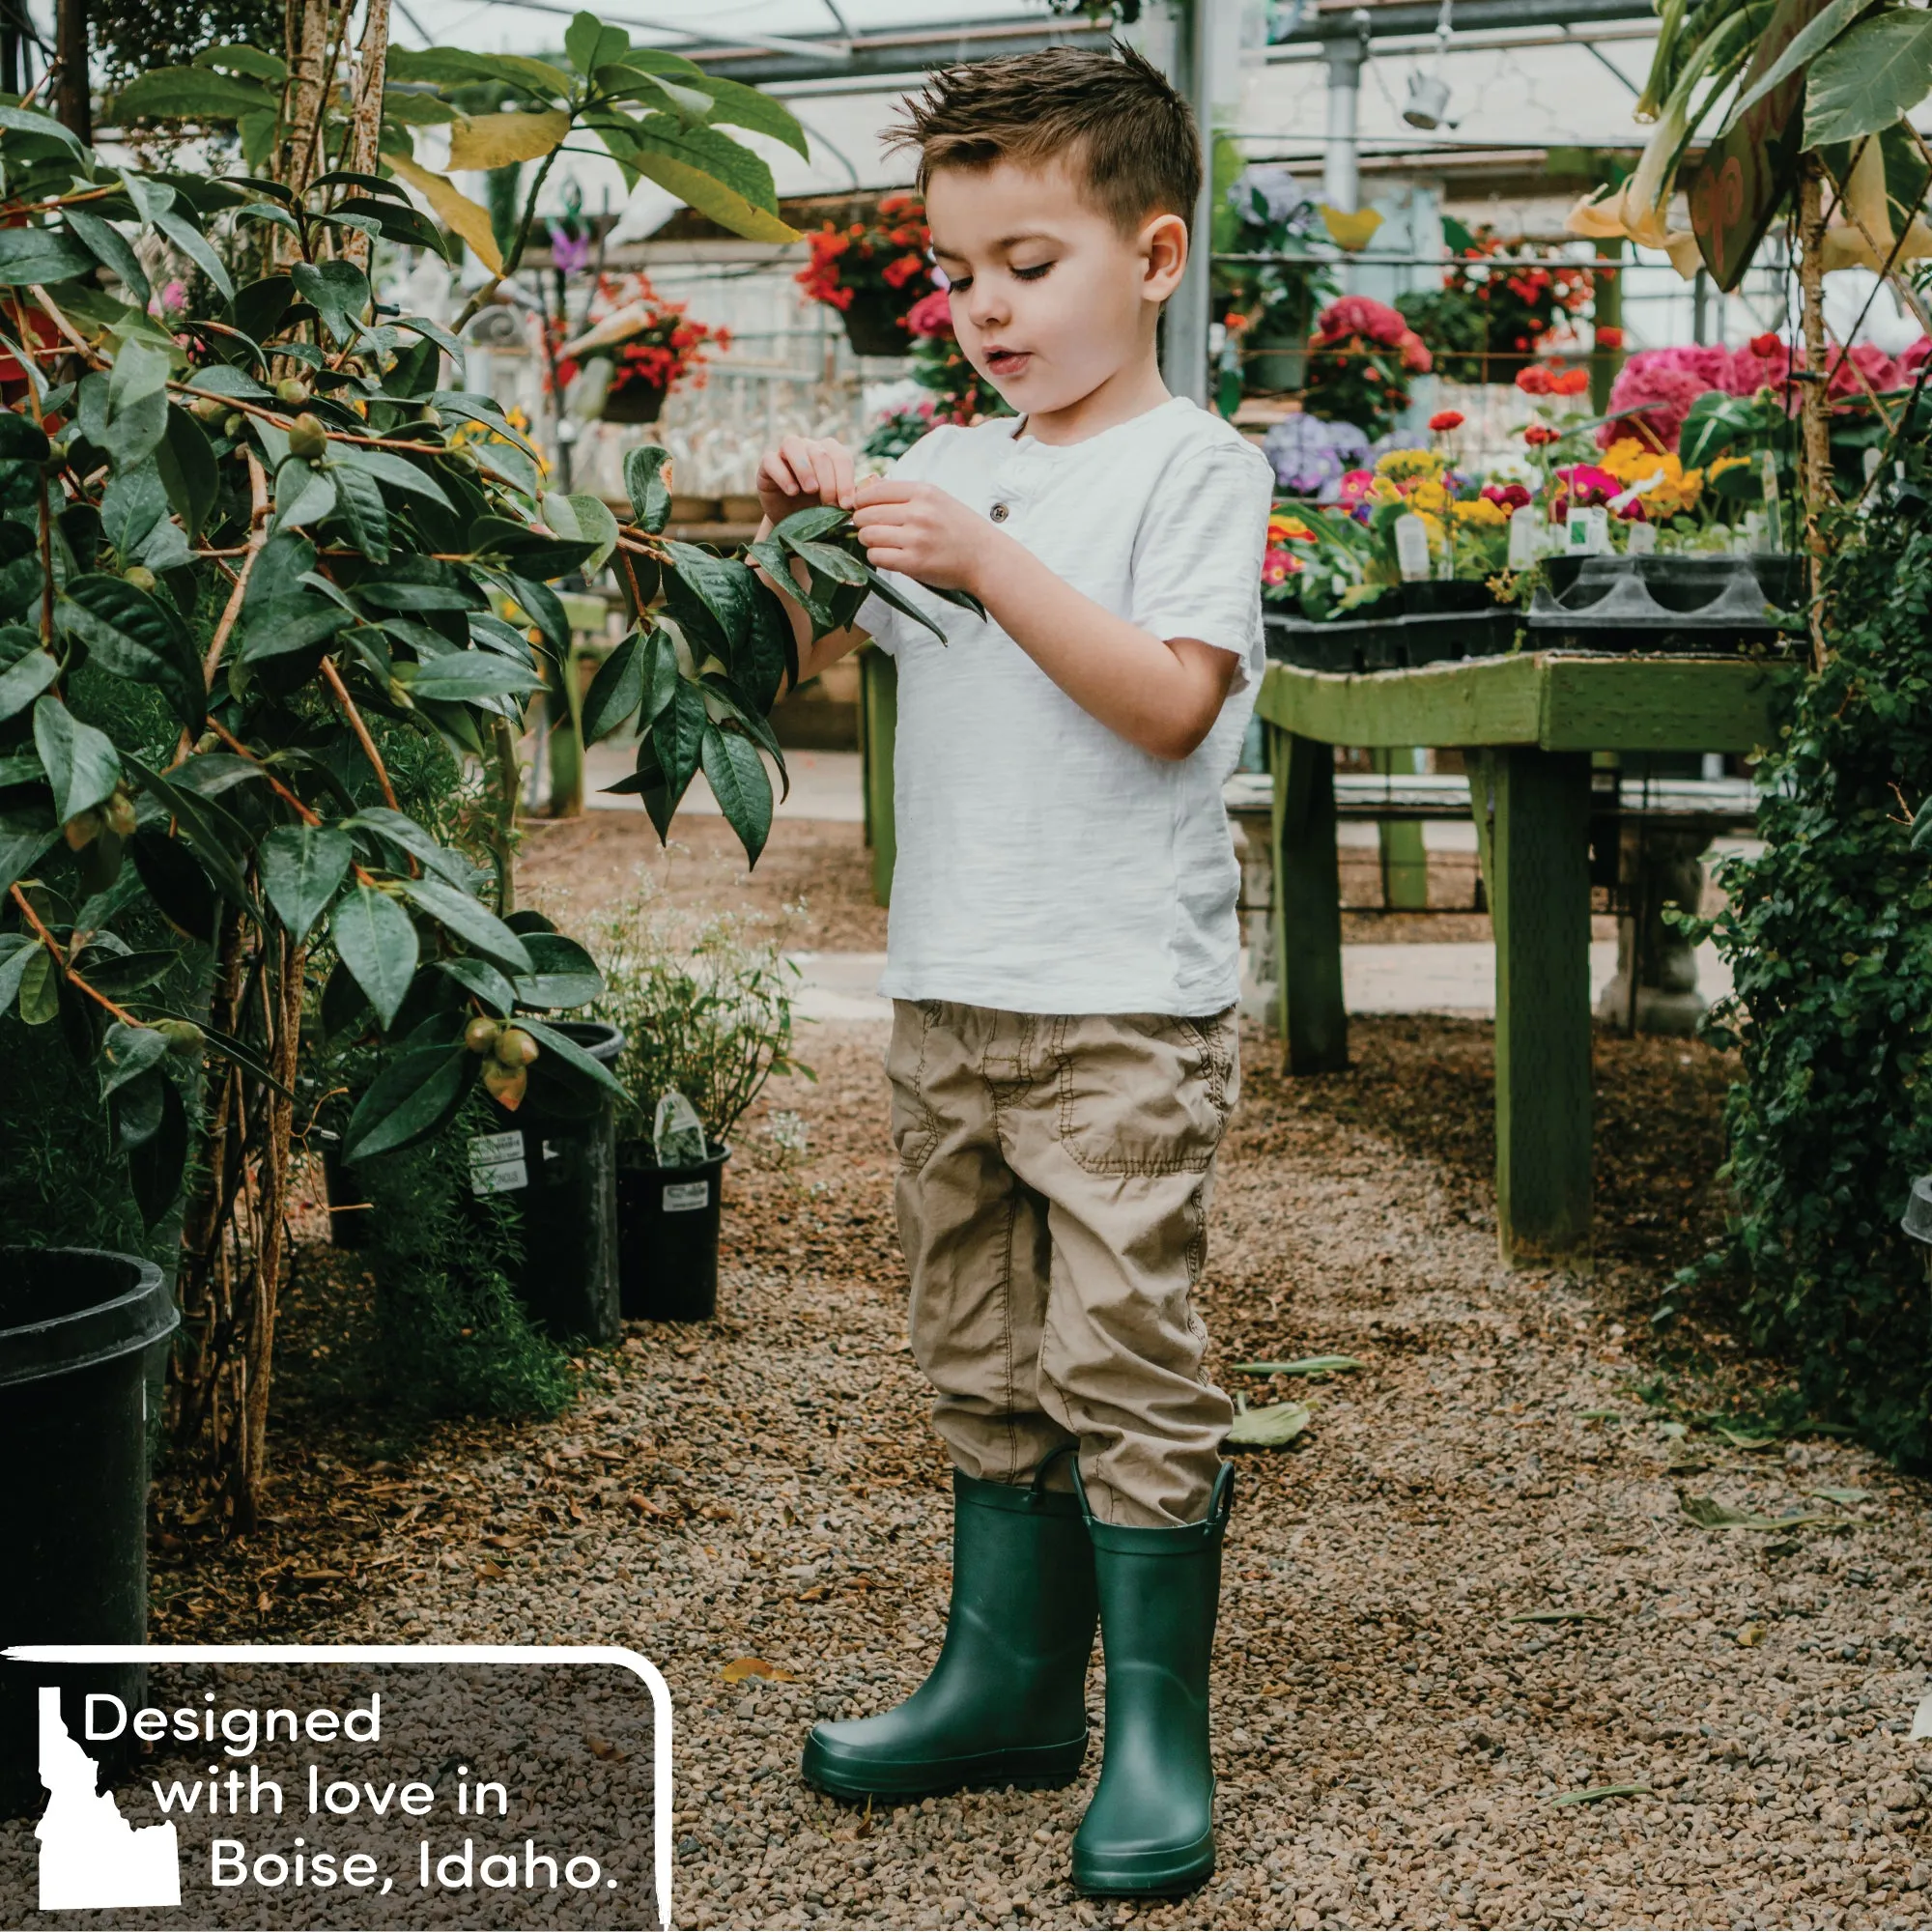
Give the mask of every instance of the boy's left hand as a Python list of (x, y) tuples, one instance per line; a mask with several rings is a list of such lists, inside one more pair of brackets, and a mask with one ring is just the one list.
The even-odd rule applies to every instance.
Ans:
[(854, 522), (873, 568), (893, 570), (938, 588), (963, 590), (978, 595), (977, 582), (1003, 535), (955, 497), (930, 484), (883, 477), (864, 483), (858, 489)]

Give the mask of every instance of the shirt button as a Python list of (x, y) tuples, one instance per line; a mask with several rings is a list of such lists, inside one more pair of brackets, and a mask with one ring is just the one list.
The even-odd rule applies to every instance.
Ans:
[(997, 524), (1006, 522), (1009, 514), (1009, 506), (1004, 502), (998, 502), (992, 505), (989, 513), (991, 521)]

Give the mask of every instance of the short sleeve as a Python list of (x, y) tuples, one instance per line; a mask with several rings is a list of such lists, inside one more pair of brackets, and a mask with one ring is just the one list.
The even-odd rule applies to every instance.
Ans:
[[(867, 597), (853, 620), (855, 627), (867, 635), (887, 655), (896, 655), (910, 621), (874, 593)], [(955, 425), (939, 425), (888, 465), (885, 475), (911, 481), (929, 481), (931, 470), (947, 438), (960, 434)]]
[(1152, 495), (1135, 545), (1130, 620), (1163, 640), (1185, 636), (1235, 653), (1242, 664), (1234, 688), (1241, 689), (1257, 674), (1261, 618), (1261, 578), (1274, 481), (1270, 465), (1252, 443), (1220, 441), (1177, 463)]

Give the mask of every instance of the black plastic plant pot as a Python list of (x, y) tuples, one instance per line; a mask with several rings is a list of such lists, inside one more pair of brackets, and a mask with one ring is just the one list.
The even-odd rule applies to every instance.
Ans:
[(1465, 609), (1409, 615), (1395, 614), (1325, 622), (1269, 614), (1264, 619), (1268, 658), (1306, 668), (1348, 673), (1411, 668), (1435, 663), (1507, 653), (1514, 645), (1518, 618), (1514, 609), (1497, 606), (1482, 585), (1469, 585), (1481, 600)]
[(1527, 619), (1536, 647), (1613, 654), (1727, 655), (1785, 648), (1797, 628), (1803, 586), (1799, 560), (1777, 554), (1751, 555), (1708, 554), (1674, 555), (1605, 554), (1549, 559)]
[(901, 294), (888, 289), (856, 287), (850, 305), (842, 312), (844, 329), (854, 354), (864, 356), (903, 356), (909, 354), (913, 340), (902, 319), (910, 304)]
[(679, 1322), (708, 1321), (716, 1315), (723, 1168), (729, 1155), (729, 1147), (720, 1147), (703, 1162), (687, 1168), (627, 1167), (618, 1171), (619, 1258), (623, 1315), (626, 1319)]
[[(555, 1338), (609, 1343), (621, 1335), (618, 1291), (615, 1100), (581, 1080), (565, 1084), (538, 1056), (522, 1104), (513, 1114), (493, 1102), (494, 1131), (471, 1140), (469, 1150), (472, 1192), (511, 1194), (522, 1210), (525, 1253), (517, 1287), (529, 1316)], [(606, 1022), (547, 1022), (605, 1066), (613, 1065), (625, 1042), (621, 1030)]]
[(1407, 616), (1432, 616), (1463, 613), (1486, 613), (1496, 610), (1495, 601), (1484, 582), (1466, 580), (1422, 580), (1404, 582), (1399, 592), (1402, 611)]
[[(14, 1473), (0, 1510), (0, 1546), (7, 1561), (0, 1588), (0, 1644), (140, 1643), (147, 1634), (148, 1371), (181, 1320), (160, 1267), (137, 1258), (96, 1250), (0, 1248), (0, 1451)], [(85, 1697), (115, 1695), (131, 1711), (143, 1698), (146, 1670), (140, 1664), (53, 1665), (0, 1663), (0, 1816), (19, 1817), (46, 1803), (38, 1776), (40, 1691), (57, 1687), (68, 1732), (110, 1771), (122, 1768), (124, 1744), (84, 1741)]]

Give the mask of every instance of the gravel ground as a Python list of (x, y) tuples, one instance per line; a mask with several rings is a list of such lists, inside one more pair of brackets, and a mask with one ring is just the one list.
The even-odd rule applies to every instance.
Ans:
[[(1314, 1419), (1293, 1449), (1241, 1459), (1215, 1671), (1220, 1872), (1192, 1899), (1139, 1908), (1077, 1899), (1065, 1883), (1067, 1848), (1099, 1765), (1065, 1792), (976, 1794), (865, 1814), (803, 1789), (796, 1758), (811, 1719), (879, 1710), (916, 1687), (942, 1634), (949, 1528), (945, 1468), (905, 1344), (878, 1030), (817, 1027), (802, 1048), (820, 1078), (777, 1084), (769, 1099), (810, 1122), (810, 1155), (791, 1174), (732, 1163), (721, 1321), (689, 1329), (637, 1328), (618, 1350), (586, 1358), (580, 1405), (554, 1424), (396, 1431), (322, 1372), (349, 1357), (363, 1284), (352, 1259), (307, 1245), (286, 1320), (276, 1520), (238, 1547), (188, 1516), (168, 1519), (156, 1544), (156, 1634), (163, 1640), (621, 1642), (663, 1667), (676, 1707), (679, 1925), (1916, 1925), (1932, 1921), (1931, 1747), (1906, 1735), (1926, 1685), (1927, 1490), (1829, 1436), (1757, 1442), (1747, 1418), (1770, 1372), (1729, 1344), (1714, 1307), (1660, 1348), (1644, 1319), (1667, 1272), (1697, 1253), (1715, 1222), (1720, 1059), (1679, 1041), (1598, 1041), (1600, 1265), (1591, 1279), (1499, 1270), (1489, 1173), (1490, 1028), (1474, 1021), (1360, 1021), (1350, 1074), (1289, 1083), (1260, 1035), (1247, 1038), (1243, 1102), (1225, 1152), (1202, 1300), (1221, 1375), (1242, 1360), (1350, 1353), (1360, 1371), (1271, 1390), (1310, 1400)], [(1702, 1527), (1685, 1503), (1810, 1519), (1774, 1529)]]
[[(939, 1641), (946, 1574), (945, 1469), (904, 1344), (875, 1031), (823, 1029), (810, 1050), (821, 1079), (774, 1094), (812, 1122), (812, 1159), (800, 1173), (733, 1176), (723, 1320), (696, 1329), (641, 1330), (590, 1365), (585, 1403), (555, 1424), (518, 1430), (447, 1429), (369, 1470), (350, 1415), (331, 1453), (292, 1430), (287, 1482), (364, 1540), (333, 1580), (283, 1587), (250, 1619), (205, 1577), (170, 1634), (630, 1643), (663, 1665), (677, 1708), (679, 1924), (1919, 1924), (1932, 1918), (1923, 1839), (1932, 1751), (1905, 1735), (1925, 1683), (1926, 1492), (1845, 1444), (1818, 1438), (1749, 1450), (1638, 1395), (1662, 1381), (1627, 1334), (1618, 1296), (1652, 1275), (1614, 1230), (1598, 1282), (1499, 1272), (1482, 1165), (1480, 1025), (1398, 1020), (1357, 1028), (1358, 1073), (1289, 1084), (1258, 1037), (1218, 1195), (1206, 1311), (1218, 1361), (1349, 1352), (1366, 1367), (1310, 1388), (1315, 1420), (1294, 1450), (1242, 1459), (1215, 1673), (1221, 1872), (1193, 1899), (1137, 1910), (1077, 1900), (1065, 1882), (1067, 1847), (1098, 1766), (1066, 1792), (956, 1797), (865, 1816), (801, 1788), (796, 1752), (810, 1718), (876, 1710), (914, 1688)], [(1611, 1119), (1705, 1121), (1722, 1071), (1702, 1049), (1604, 1043), (1599, 1062)], [(1686, 1156), (1619, 1174), (1616, 1197), (1694, 1231), (1695, 1204), (1672, 1215)], [(1825, 1520), (1773, 1532), (1700, 1528), (1679, 1497)], [(724, 1666), (751, 1657), (783, 1674), (727, 1682)], [(1631, 1783), (1648, 1790), (1565, 1805), (1568, 1794)]]

